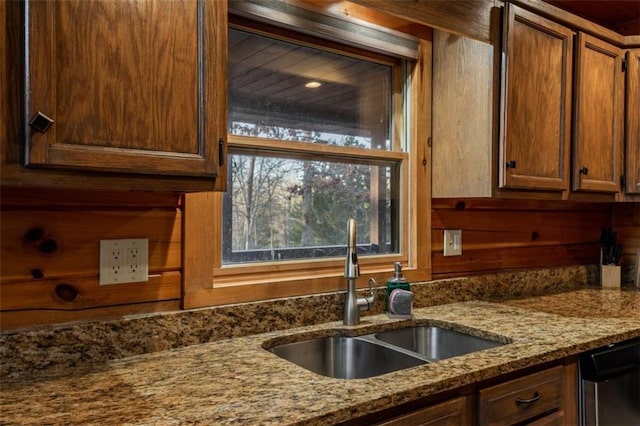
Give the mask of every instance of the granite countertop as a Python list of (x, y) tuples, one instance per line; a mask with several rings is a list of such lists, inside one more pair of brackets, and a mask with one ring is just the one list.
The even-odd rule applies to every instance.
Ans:
[(640, 336), (640, 292), (591, 289), (582, 289), (566, 293), (497, 302), (471, 301), (415, 309), (413, 323), (454, 324), (473, 333), (500, 336), (512, 342), (506, 345), (372, 378), (351, 380), (333, 379), (315, 374), (277, 357), (262, 348), (264, 343), (276, 338), (279, 342), (297, 340), (300, 334), (317, 335), (338, 332), (361, 335), (382, 328), (397, 327), (408, 320), (389, 320), (384, 314), (364, 317), (360, 326), (346, 327), (337, 322), (235, 338), (120, 359), (92, 367), (71, 369), (67, 373), (51, 372), (36, 376), (3, 380), (0, 404), (0, 424), (169, 424), (192, 423), (225, 424), (333, 424), (441, 392), (575, 354), (611, 343)]

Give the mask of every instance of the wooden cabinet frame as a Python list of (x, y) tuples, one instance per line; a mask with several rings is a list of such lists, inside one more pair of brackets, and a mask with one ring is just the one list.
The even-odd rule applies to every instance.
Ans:
[(564, 191), (569, 190), (569, 170), (570, 146), (573, 33), (570, 29), (508, 3), (505, 9), (502, 53), (503, 57), (501, 87), (501, 100), (499, 178), (500, 188)]
[(590, 35), (580, 32), (578, 36), (576, 50), (576, 64), (574, 109), (572, 186), (573, 191), (588, 191), (616, 193), (620, 191), (620, 175), (622, 158), (624, 94), (624, 84), (622, 66), (623, 53), (621, 49)]
[(626, 185), (625, 189), (627, 194), (633, 194), (640, 198), (640, 48), (628, 50), (626, 56), (626, 89), (627, 93), (626, 98), (626, 134), (625, 157), (625, 177)]
[[(68, 7), (68, 13), (59, 13), (57, 2), (25, 2), (26, 42), (26, 144), (25, 165), (33, 165), (91, 170), (193, 176), (217, 176), (225, 158), (218, 155), (223, 146), (223, 134), (217, 124), (217, 115), (226, 101), (224, 86), (215, 78), (226, 66), (226, 29), (217, 26), (216, 13), (225, 13), (226, 7), (215, 6), (217, 2), (208, 3), (195, 1), (176, 4), (174, 12), (180, 12), (181, 24), (196, 23), (189, 34), (180, 25), (172, 29), (161, 18), (162, 7), (140, 7), (130, 2), (119, 3), (109, 10), (117, 17), (131, 9), (132, 21), (128, 25), (136, 26), (134, 12), (145, 13), (138, 19), (148, 19), (168, 33), (150, 37), (141, 29), (136, 32), (124, 30), (120, 25), (108, 33), (118, 37), (114, 40), (103, 39), (105, 46), (88, 46), (92, 39), (108, 35), (98, 31), (84, 36), (91, 39), (80, 39), (73, 28), (63, 31), (74, 13), (82, 13), (81, 28), (101, 27), (100, 6)], [(103, 93), (86, 93), (90, 100), (77, 98), (77, 102), (60, 104), (63, 95), (70, 101), (65, 91), (79, 91), (81, 80), (65, 81), (63, 69), (78, 69), (80, 76), (95, 78), (84, 82), (91, 88), (112, 87), (108, 73), (118, 71), (101, 62), (104, 57), (111, 57), (118, 67), (117, 50), (125, 51), (121, 58), (133, 58), (137, 53), (139, 69), (151, 72), (161, 63), (167, 67), (148, 75), (150, 89), (145, 89), (144, 75), (130, 75), (131, 81), (119, 80), (132, 90), (131, 101), (120, 99), (119, 92), (104, 94), (105, 99), (101, 100)], [(150, 123), (148, 140), (128, 140), (127, 124), (116, 119), (121, 113), (118, 107), (137, 108), (135, 112), (143, 116), (145, 125)], [(53, 125), (44, 133), (32, 130), (27, 123), (40, 111), (54, 120)], [(114, 140), (93, 140), (91, 129), (106, 124), (115, 129), (107, 132)], [(183, 42), (198, 57), (172, 58)], [(56, 122), (58, 111), (76, 118), (84, 116), (83, 122)], [(179, 62), (185, 62), (185, 66), (193, 75), (171, 75)], [(191, 81), (184, 88), (197, 86), (197, 93), (180, 94), (180, 80)], [(183, 134), (180, 127), (186, 128), (193, 139), (184, 141), (170, 140), (176, 134)], [(84, 51), (79, 63), (61, 64), (61, 57), (70, 58)], [(192, 122), (184, 110), (171, 110), (190, 104), (188, 111), (198, 117)], [(129, 47), (125, 43), (129, 34), (140, 35)], [(161, 52), (147, 52), (145, 48), (166, 50), (169, 59)], [(151, 105), (143, 104), (149, 93)], [(172, 120), (167, 127), (163, 121), (168, 118)], [(77, 130), (62, 133), (60, 129), (73, 129)], [(123, 43), (117, 49), (110, 43)], [(87, 134), (87, 140), (74, 140)], [(162, 102), (163, 92), (170, 96)], [(142, 85), (141, 94), (134, 91)], [(161, 73), (167, 73), (170, 78), (163, 78)], [(82, 106), (90, 111), (77, 110)], [(181, 99), (172, 99), (179, 94)], [(91, 54), (92, 49), (100, 53)]]

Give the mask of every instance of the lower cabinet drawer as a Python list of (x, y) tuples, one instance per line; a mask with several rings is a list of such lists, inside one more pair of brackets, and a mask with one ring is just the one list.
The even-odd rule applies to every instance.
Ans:
[(479, 393), (479, 401), (478, 420), (480, 425), (507, 425), (531, 419), (544, 413), (562, 407), (562, 392), (563, 386), (562, 379), (563, 367), (559, 366), (483, 389)]
[(467, 401), (465, 397), (459, 397), (435, 405), (424, 408), (402, 415), (381, 423), (376, 423), (377, 426), (449, 426), (468, 425), (470, 422), (470, 417), (467, 411)]

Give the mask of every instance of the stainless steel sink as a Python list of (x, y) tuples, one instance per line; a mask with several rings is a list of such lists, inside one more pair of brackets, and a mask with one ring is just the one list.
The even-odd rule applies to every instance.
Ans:
[(278, 356), (316, 373), (329, 377), (347, 379), (366, 378), (420, 365), (428, 362), (417, 357), (380, 345), (359, 337), (321, 337), (314, 339), (272, 347), (269, 350)]
[(483, 338), (461, 333), (450, 329), (433, 326), (416, 326), (391, 330), (374, 334), (375, 338), (387, 343), (418, 353), (433, 361), (445, 359), (499, 346), (504, 345), (502, 343)]
[(280, 357), (318, 374), (334, 378), (351, 379), (372, 377), (436, 361), (503, 345), (503, 343), (459, 332), (446, 328), (425, 325), (400, 328), (356, 337), (338, 336), (319, 337), (292, 343), (282, 344), (270, 347), (267, 341), (264, 348)]

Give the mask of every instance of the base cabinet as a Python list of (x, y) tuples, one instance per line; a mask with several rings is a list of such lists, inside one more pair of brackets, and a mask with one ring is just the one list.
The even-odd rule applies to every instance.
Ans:
[(478, 425), (509, 425), (533, 420), (552, 412), (561, 410), (563, 402), (563, 366), (558, 366), (480, 390), (478, 400)]
[(377, 424), (381, 426), (434, 426), (439, 425), (444, 426), (465, 425), (470, 423), (471, 416), (467, 407), (467, 397), (458, 397), (432, 406), (417, 410), (407, 414), (401, 415), (390, 420)]
[(352, 420), (345, 424), (353, 425), (417, 426), (422, 425), (458, 425), (462, 426), (475, 425), (514, 425), (518, 424), (539, 425), (566, 425), (578, 423), (577, 404), (577, 364), (576, 357), (569, 357), (557, 363), (510, 374), (502, 379), (498, 378), (475, 384), (449, 392), (440, 399), (436, 395), (423, 402), (424, 406), (414, 403), (407, 404)]

